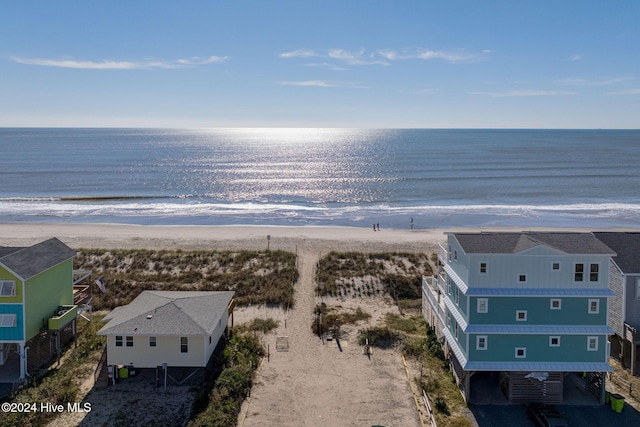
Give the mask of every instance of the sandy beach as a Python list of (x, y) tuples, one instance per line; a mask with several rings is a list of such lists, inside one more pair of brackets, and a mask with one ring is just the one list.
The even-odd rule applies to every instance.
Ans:
[[(439, 243), (446, 242), (445, 230), (387, 230), (375, 231), (371, 228), (332, 227), (194, 226), (146, 226), (107, 224), (22, 224), (0, 224), (0, 246), (27, 246), (55, 236), (74, 249), (85, 248), (164, 249), (202, 250), (281, 249), (297, 253), (300, 277), (295, 290), (295, 307), (289, 311), (259, 306), (236, 308), (236, 325), (254, 318), (273, 318), (279, 321), (278, 330), (263, 336), (263, 342), (270, 352), (270, 357), (263, 362), (250, 396), (244, 403), (238, 422), (238, 426), (283, 425), (308, 426), (323, 425), (348, 426), (381, 424), (385, 425), (420, 426), (423, 409), (416, 402), (410, 381), (415, 375), (415, 367), (405, 366), (399, 350), (375, 350), (369, 359), (357, 342), (357, 329), (382, 323), (386, 312), (398, 313), (398, 307), (388, 298), (325, 298), (321, 301), (316, 295), (315, 268), (322, 254), (331, 251), (384, 252), (435, 252)], [(346, 310), (360, 308), (373, 315), (367, 323), (344, 328), (340, 345), (333, 341), (322, 342), (310, 329), (314, 307), (321, 302)], [(113, 392), (92, 390), (87, 397), (97, 409), (84, 419), (85, 414), (63, 414), (50, 425), (85, 425), (110, 423), (110, 411), (99, 411), (100, 403)], [(276, 351), (278, 337), (287, 337), (289, 351)], [(147, 392), (145, 399), (153, 398), (161, 405), (166, 395)], [(453, 231), (481, 231), (457, 228)]]

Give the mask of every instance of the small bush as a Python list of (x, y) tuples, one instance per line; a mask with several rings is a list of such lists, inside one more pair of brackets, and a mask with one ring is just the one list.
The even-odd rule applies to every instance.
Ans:
[(366, 345), (368, 339), (369, 346), (373, 346), (384, 349), (393, 347), (399, 340), (400, 336), (395, 332), (386, 327), (375, 327), (360, 331), (359, 342), (360, 345)]
[(450, 415), (450, 411), (448, 407), (447, 403), (445, 399), (441, 397), (437, 397), (434, 401), (434, 405), (437, 411), (447, 416), (449, 416)]

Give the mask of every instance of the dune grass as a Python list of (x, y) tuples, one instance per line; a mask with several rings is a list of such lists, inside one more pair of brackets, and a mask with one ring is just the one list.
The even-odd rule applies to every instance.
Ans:
[(197, 251), (167, 250), (119, 250), (79, 249), (75, 261), (76, 268), (92, 269), (94, 276), (103, 276), (108, 291), (103, 294), (94, 290), (93, 306), (95, 310), (110, 309), (127, 304), (144, 290), (194, 290), (209, 291), (232, 290), (236, 292), (235, 298), (238, 305), (257, 304), (273, 304), (290, 308), (293, 304), (294, 284), (299, 278), (295, 254), (284, 251)]
[(428, 254), (404, 253), (378, 253), (368, 254), (356, 252), (341, 253), (337, 252), (330, 252), (319, 260), (316, 279), (321, 286), (320, 294), (337, 297), (371, 297), (388, 295), (398, 302), (407, 301), (406, 306), (416, 306), (410, 302), (421, 298), (421, 285), (422, 275), (432, 275), (432, 269)]

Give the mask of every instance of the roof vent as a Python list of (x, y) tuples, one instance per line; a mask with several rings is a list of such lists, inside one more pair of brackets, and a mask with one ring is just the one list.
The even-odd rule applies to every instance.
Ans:
[(152, 319), (153, 315), (152, 314), (148, 314), (146, 318), (148, 319)]

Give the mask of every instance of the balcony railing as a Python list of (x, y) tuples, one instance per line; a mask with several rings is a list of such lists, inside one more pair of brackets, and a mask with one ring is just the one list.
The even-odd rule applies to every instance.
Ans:
[(438, 289), (436, 285), (437, 280), (433, 277), (423, 277), (423, 292), (431, 308), (436, 314), (441, 325), (439, 326), (444, 326), (444, 305), (442, 295)]
[(70, 305), (68, 306), (60, 306), (53, 314), (53, 316), (48, 319), (48, 330), (59, 330), (63, 328), (76, 318), (77, 314), (77, 305)]
[(440, 244), (438, 246), (438, 256), (440, 260), (443, 264), (446, 264), (448, 260), (448, 251), (445, 247)]

